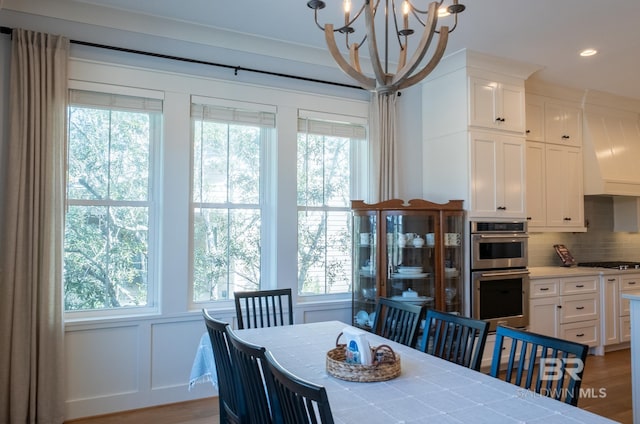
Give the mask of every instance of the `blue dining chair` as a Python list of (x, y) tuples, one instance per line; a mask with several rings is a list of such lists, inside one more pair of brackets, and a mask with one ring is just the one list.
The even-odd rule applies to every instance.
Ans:
[(334, 422), (327, 393), (324, 387), (302, 379), (283, 368), (275, 359), (271, 353), (267, 351), (265, 355), (268, 371), (268, 377), (271, 381), (273, 390), (282, 413), (282, 424), (314, 424), (318, 423), (327, 424), (333, 424)]
[(423, 315), (425, 307), (411, 303), (391, 300), (387, 298), (379, 298), (376, 306), (375, 315), (375, 321), (372, 327), (374, 333), (391, 340), (411, 347), (415, 347), (418, 334), (419, 325)]
[(489, 330), (489, 322), (429, 309), (426, 315), (424, 331), (420, 348), (424, 352), (463, 366), (479, 371), (481, 366), (482, 357)]
[[(545, 396), (562, 401), (573, 406), (577, 406), (582, 378), (588, 352), (588, 346), (583, 344), (513, 328), (498, 325), (496, 332), (496, 338), (492, 360), (490, 375)], [(503, 347), (505, 339), (512, 341), (505, 370), (501, 372), (501, 360)]]
[(246, 422), (253, 424), (266, 424), (282, 422), (279, 406), (273, 390), (269, 390), (270, 380), (263, 377), (268, 374), (265, 356), (266, 348), (252, 344), (241, 339), (231, 328), (227, 327), (227, 336), (230, 343), (230, 351), (234, 371), (238, 379), (246, 408)]
[(210, 316), (207, 310), (203, 308), (202, 312), (207, 330), (211, 341), (217, 376), (217, 382), (219, 393), (218, 397), (219, 405), (220, 422), (224, 423), (241, 424), (245, 422), (244, 413), (245, 409), (244, 400), (240, 395), (238, 382), (234, 373), (227, 334), (228, 323), (216, 319)]

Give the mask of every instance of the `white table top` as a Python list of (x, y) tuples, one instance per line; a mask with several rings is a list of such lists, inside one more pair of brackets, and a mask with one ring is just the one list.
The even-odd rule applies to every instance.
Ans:
[(610, 423), (615, 422), (556, 400), (541, 396), (500, 380), (390, 341), (372, 334), (367, 337), (371, 345), (389, 344), (401, 357), (402, 373), (398, 378), (384, 382), (369, 383), (347, 382), (331, 376), (326, 372), (326, 352), (335, 347), (336, 336), (348, 325), (337, 321), (255, 329), (236, 330), (240, 337), (252, 343), (265, 346), (286, 369), (303, 378), (326, 387), (336, 423), (386, 424), (391, 423), (537, 423)]

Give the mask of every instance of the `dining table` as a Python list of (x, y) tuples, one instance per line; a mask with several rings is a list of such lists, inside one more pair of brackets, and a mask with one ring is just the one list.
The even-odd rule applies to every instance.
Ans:
[(581, 423), (611, 423), (616, 422), (582, 409), (519, 387), (488, 375), (459, 365), (370, 333), (366, 336), (371, 346), (389, 345), (400, 358), (401, 371), (398, 376), (387, 381), (373, 382), (354, 382), (337, 378), (328, 373), (326, 364), (327, 352), (335, 348), (338, 337), (349, 325), (338, 320), (276, 327), (235, 330), (239, 337), (248, 342), (265, 347), (285, 369), (302, 378), (326, 388), (335, 423), (387, 424), (392, 423), (534, 423), (554, 424)]

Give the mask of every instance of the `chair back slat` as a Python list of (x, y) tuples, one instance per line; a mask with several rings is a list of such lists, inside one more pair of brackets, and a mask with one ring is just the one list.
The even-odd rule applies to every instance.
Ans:
[(267, 290), (243, 292), (234, 292), (235, 305), (238, 324), (238, 329), (251, 328), (259, 328), (288, 325), (293, 325), (293, 319), (292, 293), (291, 289), (278, 289), (274, 290)]
[[(579, 343), (502, 326), (498, 326), (496, 332), (496, 342), (493, 355), (490, 375), (545, 396), (576, 406), (579, 398), (579, 392), (589, 347)], [(505, 372), (501, 372), (501, 365), (502, 347), (505, 339), (511, 340), (511, 346)], [(512, 371), (516, 367), (515, 379)]]
[(476, 370), (480, 369), (485, 344), (489, 328), (488, 322), (439, 311), (432, 309), (427, 309), (424, 332), (421, 346), (421, 350), (427, 353), (469, 368)]
[(327, 394), (325, 388), (300, 378), (286, 370), (278, 363), (270, 352), (266, 352), (265, 356), (268, 370), (267, 379), (272, 383), (268, 386), (274, 393), (281, 411), (282, 423), (287, 424), (314, 424), (318, 423), (325, 424), (333, 424), (334, 422)]
[(376, 334), (396, 342), (412, 347), (414, 347), (417, 339), (420, 321), (424, 313), (424, 307), (417, 305), (404, 302), (395, 301), (385, 298), (379, 298), (376, 308), (376, 318), (372, 328)]

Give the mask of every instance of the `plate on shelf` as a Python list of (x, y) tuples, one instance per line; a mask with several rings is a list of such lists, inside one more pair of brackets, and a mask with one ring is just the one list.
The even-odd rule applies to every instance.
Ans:
[(391, 300), (396, 301), (411, 303), (418, 304), (424, 304), (422, 303), (433, 301), (432, 297), (423, 296), (413, 297), (395, 296), (391, 296)]
[(398, 273), (422, 273), (423, 271), (423, 267), (414, 267), (398, 266), (398, 270), (397, 268)]
[(423, 278), (427, 277), (431, 274), (429, 273), (392, 273), (391, 276), (392, 278), (401, 279)]

